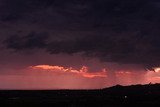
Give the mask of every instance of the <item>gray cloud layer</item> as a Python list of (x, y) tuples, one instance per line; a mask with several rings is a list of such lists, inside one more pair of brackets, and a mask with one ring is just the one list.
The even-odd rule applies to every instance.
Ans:
[[(108, 62), (129, 63), (149, 65), (152, 66), (156, 66), (160, 65), (160, 41), (159, 31), (160, 19), (160, 6), (158, 0), (96, 0), (92, 1), (88, 0), (79, 0), (81, 1), (73, 0), (29, 0), (25, 1), (21, 0), (5, 0), (2, 4), (0, 18), (1, 22), (13, 24), (14, 23), (30, 23), (30, 26), (34, 25), (41, 26), (41, 28), (54, 30), (55, 32), (54, 34), (49, 31), (44, 34), (37, 29), (35, 33), (25, 33), (25, 31), (23, 35), (18, 34), (18, 33), (9, 37), (3, 42), (8, 49), (13, 49), (17, 51), (20, 51), (37, 48), (40, 49), (44, 49), (51, 54), (68, 53), (66, 54), (82, 53), (87, 56), (92, 57), (98, 57), (100, 60)], [(64, 34), (60, 37), (58, 37), (58, 33), (55, 31), (60, 31)]]

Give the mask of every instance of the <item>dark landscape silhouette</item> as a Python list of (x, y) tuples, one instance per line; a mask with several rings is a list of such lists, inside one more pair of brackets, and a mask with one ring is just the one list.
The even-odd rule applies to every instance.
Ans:
[(150, 84), (142, 85), (138, 85), (124, 86), (118, 85), (108, 88), (101, 89), (97, 90), (1, 90), (0, 93), (0, 101), (1, 105), (8, 107), (9, 106), (13, 106), (18, 107), (16, 106), (31, 107), (37, 107), (44, 106), (49, 107), (47, 106), (58, 107), (62, 106), (65, 107), (87, 107), (91, 106), (102, 107), (110, 107), (129, 106), (127, 107), (134, 106), (156, 106), (160, 105), (160, 84)]

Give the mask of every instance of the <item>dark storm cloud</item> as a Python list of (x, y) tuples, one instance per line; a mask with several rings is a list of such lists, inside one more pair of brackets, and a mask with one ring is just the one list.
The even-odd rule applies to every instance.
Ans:
[(49, 35), (48, 33), (39, 33), (31, 32), (33, 33), (29, 33), (28, 35), (23, 36), (15, 35), (11, 36), (6, 40), (4, 42), (7, 46), (7, 48), (12, 48), (16, 50), (22, 50), (29, 49), (40, 48), (44, 48), (46, 44), (46, 40), (48, 39)]
[(160, 45), (158, 41), (159, 39), (160, 41), (160, 37), (157, 36), (157, 38), (153, 38), (150, 36), (146, 38), (147, 37), (143, 37), (139, 38), (137, 36), (129, 38), (120, 38), (118, 39), (117, 35), (111, 36), (113, 37), (107, 36), (96, 36), (98, 35), (86, 38), (87, 37), (83, 38), (73, 41), (67, 41), (53, 42), (47, 45), (47, 51), (53, 54), (58, 53), (66, 53), (71, 54), (81, 52), (85, 54), (86, 56), (97, 57), (104, 61), (111, 62), (127, 63), (146, 64), (159, 64), (159, 57), (160, 51), (159, 47)]
[[(89, 24), (97, 26), (100, 25), (104, 25), (109, 20), (113, 20), (112, 22), (119, 18), (126, 17), (130, 18), (136, 13), (138, 19), (140, 16), (144, 18), (144, 17), (149, 19), (151, 14), (154, 10), (147, 6), (151, 5), (148, 2), (151, 0), (133, 0), (135, 1), (128, 0), (130, 1), (124, 0), (93, 0), (95, 1), (87, 0), (78, 0), (80, 1), (74, 0), (24, 0), (2, 0), (2, 5), (0, 6), (1, 10), (1, 17), (0, 19), (3, 21), (22, 20), (22, 19), (26, 21), (32, 18), (37, 21), (37, 20), (46, 21), (45, 23), (49, 23), (47, 21), (51, 22), (52, 23), (58, 20), (59, 21), (64, 23), (62, 24), (68, 24), (69, 22), (73, 24), (77, 23), (82, 25), (83, 24)], [(143, 11), (143, 15), (141, 14)], [(115, 18), (114, 19), (110, 19), (113, 18)]]
[(51, 3), (52, 0), (44, 0), (46, 1), (42, 0), (13, 0), (15, 1), (11, 0), (1, 0), (0, 3), (1, 3), (0, 8), (0, 20), (3, 21), (15, 21), (19, 20), (19, 19), (27, 16), (27, 14), (29, 14), (37, 10), (41, 10), (43, 8), (47, 6)]
[[(92, 57), (97, 57), (101, 60), (109, 62), (128, 63), (143, 64), (148, 65), (152, 64), (154, 66), (160, 64), (160, 41), (160, 34), (159, 30), (160, 26), (160, 8), (158, 0), (93, 0), (95, 1), (87, 0), (79, 0), (81, 1), (73, 0), (25, 0), (25, 2), (21, 2), (24, 0), (15, 0), (13, 4), (11, 2), (13, 0), (8, 0), (9, 8), (10, 9), (6, 8), (5, 13), (1, 19), (8, 21), (15, 18), (10, 16), (16, 16), (16, 20), (21, 20), (29, 22), (31, 19), (36, 24), (44, 27), (53, 27), (53, 31), (56, 27), (62, 31), (67, 30), (72, 33), (73, 31), (81, 33), (83, 31), (87, 31), (91, 33), (83, 33), (83, 35), (75, 35), (74, 39), (67, 40), (63, 39), (59, 40), (53, 39), (48, 42), (44, 41), (48, 39), (43, 36), (35, 35), (22, 37), (16, 36), (7, 38), (5, 42), (8, 48), (14, 49), (18, 51), (21, 50), (37, 48), (43, 48), (48, 52), (53, 54), (64, 53), (71, 54), (78, 53), (82, 53), (87, 56)], [(56, 37), (57, 33), (51, 36)], [(66, 36), (70, 37), (70, 35), (63, 35)]]

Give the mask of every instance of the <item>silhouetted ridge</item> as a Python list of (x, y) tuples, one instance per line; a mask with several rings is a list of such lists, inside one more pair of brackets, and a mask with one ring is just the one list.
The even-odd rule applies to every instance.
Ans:
[(148, 84), (144, 85), (138, 84), (139, 85), (124, 86), (118, 85), (108, 88), (96, 90), (20, 90), (8, 91), (6, 90), (2, 91), (1, 89), (0, 93), (0, 97), (1, 105), (5, 105), (7, 107), (11, 106), (30, 107), (37, 107), (46, 106), (50, 105), (58, 107), (60, 106), (71, 107), (88, 107), (92, 106), (101, 107), (125, 107), (123, 106), (131, 107), (135, 107), (152, 106), (159, 107), (160, 105), (160, 84)]

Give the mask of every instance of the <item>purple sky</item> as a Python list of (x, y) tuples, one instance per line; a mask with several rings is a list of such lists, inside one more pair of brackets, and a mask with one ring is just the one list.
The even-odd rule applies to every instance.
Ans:
[[(157, 0), (136, 0), (132, 1), (122, 0), (66, 0), (0, 0), (0, 69), (0, 89), (77, 89), (89, 89), (109, 87), (118, 84), (126, 85), (135, 84), (142, 84), (151, 82), (155, 83), (160, 82), (160, 41), (160, 33), (159, 29), (160, 21), (160, 2)], [(35, 67), (45, 65), (42, 67), (34, 69)], [(86, 71), (81, 70), (86, 66)], [(47, 69), (44, 67), (51, 67), (51, 69)]]

